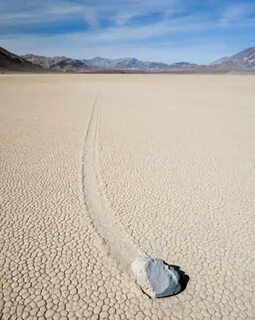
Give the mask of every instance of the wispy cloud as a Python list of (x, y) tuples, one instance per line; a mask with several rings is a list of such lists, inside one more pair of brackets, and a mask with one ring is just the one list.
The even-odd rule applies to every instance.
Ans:
[[(180, 43), (176, 44), (163, 40), (155, 45), (148, 43), (128, 41), (124, 44), (108, 41), (107, 43), (97, 42), (90, 43), (84, 40), (84, 35), (76, 33), (75, 37), (68, 35), (45, 37), (27, 35), (21, 38), (17, 36), (2, 38), (0, 36), (0, 42), (6, 47), (11, 49), (15, 42), (15, 52), (22, 54), (31, 53), (48, 56), (64, 55), (73, 58), (92, 58), (96, 56), (101, 56), (108, 58), (135, 57), (142, 60), (151, 61), (159, 61), (169, 63), (173, 63), (177, 61), (187, 61), (197, 63), (206, 63), (214, 61), (220, 57), (219, 52), (226, 56), (235, 53), (222, 41), (201, 39), (187, 43)], [(69, 44), (67, 47), (66, 42)]]
[(131, 18), (137, 15), (152, 12), (155, 10), (168, 10), (172, 8), (176, 0), (157, 0), (159, 1), (151, 0), (146, 2), (139, 0), (125, 0), (121, 2), (116, 0), (104, 1), (97, 0), (93, 1), (76, 1), (60, 0), (52, 1), (48, 0), (40, 1), (36, 0), (29, 2), (25, 2), (21, 0), (11, 0), (7, 2), (0, 2), (0, 24), (18, 25), (21, 23), (39, 23), (42, 21), (69, 19), (71, 14), (73, 18), (76, 17), (84, 17), (85, 20), (90, 23), (92, 27), (98, 26), (101, 19), (111, 19), (117, 25), (123, 25)]
[(252, 3), (246, 4), (243, 2), (241, 3), (235, 3), (230, 6), (227, 6), (223, 12), (223, 13), (220, 20), (221, 25), (226, 27), (227, 26), (231, 26), (236, 25), (240, 26), (245, 26), (249, 25), (254, 22), (255, 18), (255, 2), (254, 4)]
[[(31, 1), (17, 0), (0, 1), (0, 44), (21, 53), (28, 52), (33, 52), (56, 55), (64, 54), (74, 57), (84, 57), (94, 55), (113, 55), (124, 56), (131, 55), (143, 58), (153, 58), (157, 60), (163, 59), (170, 63), (178, 51), (179, 56), (193, 61), (214, 59), (215, 51), (211, 44), (222, 51), (217, 55), (225, 55), (235, 47), (241, 47), (244, 40), (248, 43), (253, 37), (255, 30), (255, 5), (248, 0), (233, 0), (229, 6), (229, 0), (206, 0), (202, 2), (195, 0), (152, 0), (148, 1), (140, 0), (50, 0), (35, 0)], [(246, 38), (243, 34), (244, 29), (247, 33)], [(243, 36), (239, 38), (235, 35), (239, 34)], [(76, 24), (77, 28), (69, 27)], [(194, 58), (197, 51), (197, 60)], [(207, 49), (211, 50), (211, 55)]]
[[(184, 0), (152, 0), (148, 1), (140, 0), (111, 0), (107, 1), (97, 0), (92, 1), (90, 0), (54, 0), (56, 1), (49, 0), (39, 1), (9, 0), (0, 2), (0, 25), (3, 27), (13, 27), (21, 25), (26, 25), (46, 23), (82, 18), (90, 25), (92, 29), (103, 29), (104, 33), (107, 28), (105, 25), (101, 26), (101, 21), (108, 21), (110, 26), (122, 28), (126, 26), (135, 17), (141, 17), (141, 22), (143, 22), (143, 17), (155, 12), (162, 12), (162, 23), (173, 22), (179, 25), (183, 22), (183, 18), (194, 21), (197, 25), (196, 19), (204, 21), (206, 26), (210, 21), (216, 25), (223, 25), (228, 26), (237, 22), (247, 24), (247, 21), (253, 20), (255, 12), (255, 4), (246, 4), (245, 1), (241, 2), (235, 2), (231, 6), (225, 5), (223, 0), (219, 9), (217, 6), (208, 8), (208, 12), (200, 12), (195, 5), (198, 1), (192, 0), (188, 2)], [(109, 33), (116, 29), (109, 28)], [(174, 17), (178, 12), (178, 18)], [(156, 27), (159, 22), (155, 22)]]

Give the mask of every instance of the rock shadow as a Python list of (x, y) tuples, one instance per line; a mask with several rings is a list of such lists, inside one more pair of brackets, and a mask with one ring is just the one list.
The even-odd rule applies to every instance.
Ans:
[[(180, 281), (181, 290), (177, 293), (173, 295), (177, 295), (183, 292), (186, 288), (190, 279), (190, 277), (182, 270), (181, 270), (180, 266), (176, 265), (172, 265), (167, 263), (168, 262), (163, 261), (164, 264), (169, 268), (173, 268), (179, 274), (180, 278), (179, 283)], [(167, 297), (163, 297), (166, 298), (168, 298)], [(171, 296), (167, 296), (169, 297)]]

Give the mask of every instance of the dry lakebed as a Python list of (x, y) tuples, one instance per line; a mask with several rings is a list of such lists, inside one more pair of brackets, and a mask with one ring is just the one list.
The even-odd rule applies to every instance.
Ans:
[[(96, 74), (16, 75), (0, 75), (0, 319), (7, 320), (129, 319), (176, 320), (218, 319), (223, 320), (251, 320), (255, 318), (255, 213), (254, 208), (255, 174), (254, 170), (255, 150), (255, 77), (242, 75), (202, 75)], [(151, 299), (137, 284), (130, 266), (141, 253), (161, 259), (180, 273), (182, 290), (167, 298)]]

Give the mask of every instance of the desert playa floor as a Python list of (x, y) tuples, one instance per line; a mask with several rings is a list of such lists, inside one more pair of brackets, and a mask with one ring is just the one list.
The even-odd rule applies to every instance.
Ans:
[[(1, 75), (0, 80), (0, 226), (0, 319), (54, 319), (195, 319), (255, 319), (255, 229), (254, 213), (255, 105), (255, 76), (159, 75)], [(130, 274), (130, 263), (140, 251), (155, 257), (159, 257), (171, 264), (179, 266), (190, 278), (185, 290), (178, 295), (165, 299), (151, 300), (137, 287)]]

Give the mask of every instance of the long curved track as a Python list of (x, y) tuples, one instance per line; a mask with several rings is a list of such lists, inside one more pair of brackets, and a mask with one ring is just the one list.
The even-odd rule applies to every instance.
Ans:
[(89, 212), (92, 223), (105, 245), (106, 250), (117, 262), (122, 268), (130, 274), (130, 270), (131, 264), (134, 260), (141, 252), (135, 245), (123, 226), (112, 211), (112, 208), (108, 205), (106, 196), (104, 195), (102, 180), (98, 164), (98, 145), (99, 123), (99, 118), (98, 103), (99, 95), (97, 95), (93, 105), (85, 137), (84, 144), (82, 162), (82, 180), (84, 200)]

